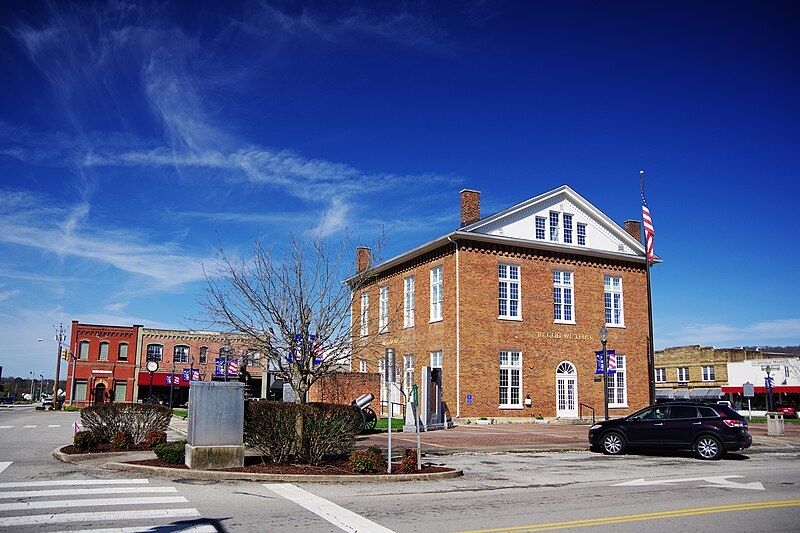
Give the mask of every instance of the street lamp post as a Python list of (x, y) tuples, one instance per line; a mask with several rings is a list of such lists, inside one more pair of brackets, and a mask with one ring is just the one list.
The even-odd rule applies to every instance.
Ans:
[(772, 388), (771, 373), (772, 369), (770, 365), (767, 365), (765, 369), (767, 378), (765, 381), (767, 396), (767, 411), (770, 412), (772, 411)]
[(170, 383), (169, 406), (171, 410), (173, 406), (173, 392), (174, 388), (175, 372), (176, 369), (174, 357), (173, 355), (172, 370), (170, 379)]
[(149, 400), (152, 404), (152, 397), (153, 377), (154, 373), (158, 370), (158, 363), (155, 361), (149, 361), (146, 366), (147, 370), (150, 374), (149, 393)]
[(607, 328), (603, 325), (600, 329), (600, 339), (602, 344), (603, 360), (603, 382), (604, 416), (605, 420), (609, 420), (608, 403), (608, 365), (607, 342)]

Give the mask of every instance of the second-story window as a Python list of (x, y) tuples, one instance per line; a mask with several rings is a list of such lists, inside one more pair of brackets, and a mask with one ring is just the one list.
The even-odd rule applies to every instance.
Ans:
[(366, 373), (367, 371), (367, 361), (362, 359), (363, 360), (359, 360), (359, 372), (362, 373)]
[(678, 382), (683, 383), (687, 383), (689, 380), (689, 368), (687, 367), (678, 367), (677, 370), (677, 378)]
[(174, 363), (189, 363), (189, 347), (187, 346), (180, 345), (174, 347), (174, 355), (173, 359)]
[(550, 231), (550, 241), (559, 241), (559, 213), (552, 211), (549, 213)]
[(443, 361), (442, 351), (440, 350), (430, 352), (430, 364), (431, 368), (437, 368), (441, 369)]
[(573, 243), (573, 222), (572, 215), (564, 213), (563, 216), (563, 239), (564, 243)]
[(126, 343), (120, 343), (118, 349), (118, 360), (123, 361), (127, 361), (128, 357), (128, 344)]
[(154, 361), (159, 363), (162, 362), (163, 352), (163, 346), (158, 344), (149, 344), (147, 347), (146, 357), (148, 362), (150, 361)]
[(553, 273), (553, 299), (554, 321), (564, 323), (574, 323), (573, 300), (573, 277), (572, 272), (556, 270)]
[(536, 239), (541, 239), (541, 240), (545, 239), (546, 225), (546, 221), (545, 217), (541, 217), (537, 216), (535, 219), (535, 235)]
[(499, 317), (504, 318), (520, 318), (520, 269), (519, 265), (503, 264), (498, 264), (498, 275), (499, 279), (498, 286), (499, 310)]
[(107, 342), (101, 342), (99, 346), (99, 355), (98, 360), (101, 361), (108, 361), (109, 343)]
[(412, 390), (414, 383), (414, 370), (413, 355), (404, 355), (404, 389), (407, 395), (410, 399)]
[(368, 317), (369, 303), (369, 294), (365, 292), (361, 294), (360, 323), (360, 335), (363, 337), (368, 335), (369, 331)]
[(404, 315), (403, 328), (414, 327), (415, 288), (415, 276), (410, 276), (405, 278), (404, 279)]
[(442, 266), (438, 266), (431, 269), (430, 274), (430, 322), (442, 320), (443, 288), (443, 270)]
[(208, 352), (208, 347), (204, 346), (199, 348), (199, 363), (202, 364), (207, 364)]
[(586, 224), (578, 223), (577, 226), (577, 245), (586, 245)]
[(623, 300), (622, 295), (622, 278), (613, 276), (604, 276), (604, 291), (605, 320), (607, 326), (624, 326)]
[(388, 286), (381, 286), (379, 289), (379, 333), (384, 333), (388, 331), (388, 327), (389, 295)]
[(712, 364), (711, 366), (702, 366), (702, 381), (715, 381), (715, 368)]
[(79, 359), (82, 360), (88, 360), (89, 356), (89, 341), (82, 341), (80, 342), (79, 351)]
[(666, 369), (664, 368), (655, 368), (655, 382), (660, 383), (662, 383), (666, 382)]

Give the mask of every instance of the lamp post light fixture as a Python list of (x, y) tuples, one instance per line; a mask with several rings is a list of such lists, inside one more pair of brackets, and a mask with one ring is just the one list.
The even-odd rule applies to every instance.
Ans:
[(608, 403), (608, 359), (607, 348), (608, 332), (606, 327), (602, 326), (600, 329), (600, 338), (602, 346), (603, 356), (603, 384), (604, 414), (604, 419), (609, 420)]

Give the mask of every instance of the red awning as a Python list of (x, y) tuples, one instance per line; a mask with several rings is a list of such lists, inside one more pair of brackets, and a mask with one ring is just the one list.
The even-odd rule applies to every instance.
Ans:
[[(171, 375), (168, 373), (163, 373), (157, 372), (153, 374), (152, 382), (153, 386), (171, 386), (167, 378)], [(183, 379), (183, 373), (176, 371), (172, 385), (179, 387), (189, 387), (189, 381)], [(143, 386), (150, 386), (150, 373), (145, 371), (140, 371), (138, 378), (138, 385)]]
[[(800, 386), (775, 386), (772, 390), (772, 394), (785, 393), (800, 393)], [(743, 386), (722, 386), (722, 393), (736, 393), (743, 394)], [(766, 393), (766, 387), (754, 386), (754, 393)]]

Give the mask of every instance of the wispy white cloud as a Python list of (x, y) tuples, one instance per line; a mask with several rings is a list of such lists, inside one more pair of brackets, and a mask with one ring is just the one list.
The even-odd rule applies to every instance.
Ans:
[(0, 290), (0, 301), (8, 300), (9, 299), (13, 297), (18, 295), (20, 293), (19, 289), (13, 289), (11, 290)]
[(767, 321), (763, 321), (737, 326), (729, 324), (691, 324), (677, 330), (661, 334), (656, 334), (657, 344), (661, 347), (692, 344), (697, 344), (723, 346), (760, 345), (788, 342), (800, 342), (800, 317)]

